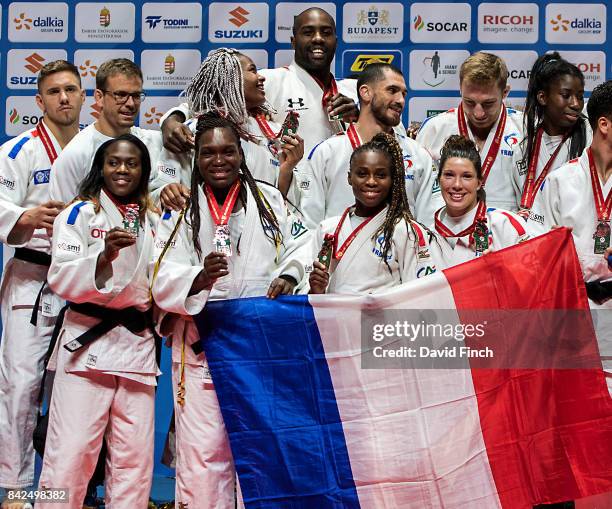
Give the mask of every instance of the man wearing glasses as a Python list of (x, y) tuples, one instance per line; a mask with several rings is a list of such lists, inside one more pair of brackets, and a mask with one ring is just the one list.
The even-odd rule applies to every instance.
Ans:
[(74, 199), (77, 194), (82, 180), (90, 170), (93, 157), (98, 147), (107, 140), (129, 132), (141, 139), (149, 149), (153, 168), (161, 146), (161, 134), (157, 131), (134, 127), (134, 122), (139, 112), (140, 106), (145, 97), (141, 69), (129, 59), (119, 58), (103, 62), (96, 75), (96, 87), (94, 96), (99, 115), (97, 120), (77, 134), (60, 155), (52, 167), (49, 190), (51, 199), (68, 203)]

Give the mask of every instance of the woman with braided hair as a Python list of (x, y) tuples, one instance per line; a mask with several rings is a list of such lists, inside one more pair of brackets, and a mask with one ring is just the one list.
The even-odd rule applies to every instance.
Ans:
[[(164, 135), (164, 144), (170, 148), (162, 150), (158, 166), (158, 174), (152, 185), (163, 206), (175, 210), (184, 206), (189, 194), (193, 140), (198, 115), (211, 111), (216, 112), (230, 120), (237, 127), (247, 162), (255, 178), (278, 187), (284, 195), (288, 194), (291, 185), (293, 169), (303, 156), (304, 146), (302, 138), (294, 134), (281, 134), (281, 126), (269, 121), (271, 110), (266, 101), (264, 90), (265, 78), (258, 73), (255, 64), (248, 56), (230, 48), (220, 48), (211, 52), (205, 60), (185, 91), (187, 102), (168, 112), (162, 120), (162, 131)], [(179, 138), (184, 141), (172, 141)]]
[(501, 209), (487, 208), (485, 192), (482, 186), (482, 173), (480, 155), (473, 141), (458, 135), (452, 135), (446, 140), (441, 151), (440, 166), (438, 177), (442, 195), (446, 205), (434, 214), (434, 227), (440, 238), (440, 242), (435, 244), (441, 251), (438, 257), (443, 259), (446, 267), (453, 266), (478, 257), (490, 251), (498, 250), (528, 239), (523, 220), (517, 214)]
[(167, 211), (160, 222), (156, 244), (157, 252), (152, 292), (157, 305), (167, 314), (159, 320), (161, 332), (172, 339), (173, 357), (173, 380), (176, 390), (175, 411), (177, 448), (176, 505), (201, 509), (234, 508), (235, 474), (225, 429), (203, 353), (196, 354), (191, 348), (200, 338), (190, 317), (202, 310), (208, 300), (214, 300), (266, 295), (270, 298), (291, 293), (303, 276), (305, 260), (298, 261), (294, 254), (304, 237), (294, 237), (282, 195), (273, 187), (255, 181), (244, 159), (238, 129), (230, 120), (213, 113), (206, 113), (198, 119), (195, 141), (196, 145), (191, 185), (191, 195), (184, 215)]
[(584, 86), (585, 80), (582, 72), (574, 65), (562, 58), (558, 52), (544, 54), (537, 59), (532, 68), (529, 81), (524, 113), (524, 127), (525, 137), (522, 142), (523, 150), (515, 151), (514, 182), (522, 192), (519, 214), (526, 219), (545, 176), (560, 167), (568, 161), (579, 157), (592, 140), (592, 131), (582, 111), (584, 106)]
[[(320, 253), (319, 260), (314, 261), (309, 280), (311, 293), (374, 293), (434, 272), (437, 268), (430, 255), (429, 246), (430, 232), (414, 220), (409, 208), (404, 179), (404, 167), (402, 151), (394, 137), (386, 133), (379, 133), (369, 142), (358, 147), (351, 156), (348, 180), (355, 197), (355, 204), (347, 208), (342, 216), (327, 218), (320, 223), (313, 240), (313, 253)], [(326, 248), (330, 243), (332, 247), (326, 255)], [(321, 249), (327, 239), (328, 245)]]

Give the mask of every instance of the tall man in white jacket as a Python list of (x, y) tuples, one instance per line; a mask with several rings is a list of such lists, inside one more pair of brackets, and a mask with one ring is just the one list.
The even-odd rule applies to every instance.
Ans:
[[(303, 169), (300, 208), (308, 228), (315, 229), (323, 219), (340, 215), (355, 199), (347, 178), (351, 154), (356, 148), (369, 141), (379, 132), (394, 133), (394, 127), (400, 123), (407, 91), (404, 78), (400, 70), (390, 64), (372, 63), (362, 72), (357, 82), (360, 110), (358, 121), (350, 126), (345, 134), (334, 136), (316, 145), (310, 153)], [(426, 224), (432, 224), (434, 212), (443, 205), (431, 157), (425, 149), (412, 139), (395, 132), (396, 138), (402, 149), (404, 158), (406, 188), (411, 210), (416, 219)]]
[[(273, 121), (281, 125), (289, 111), (297, 111), (300, 116), (297, 134), (304, 139), (304, 150), (306, 154), (318, 143), (334, 134), (337, 123), (329, 120), (330, 116), (342, 115), (343, 121), (355, 120), (357, 115), (355, 79), (336, 81), (331, 71), (331, 63), (335, 55), (337, 40), (335, 21), (328, 12), (316, 7), (312, 7), (295, 16), (291, 41), (292, 46), (295, 51), (294, 62), (287, 67), (272, 69), (264, 69), (259, 71), (266, 79), (264, 84), (266, 99), (276, 112), (272, 116)], [(184, 113), (176, 111), (164, 121), (162, 127), (165, 147), (175, 152), (193, 148), (193, 134), (181, 123), (186, 120)]]
[(481, 155), (483, 174), (483, 185), (486, 191), (488, 206), (514, 211), (518, 210), (522, 191), (516, 186), (512, 177), (513, 171), (513, 154), (519, 150), (523, 135), (523, 118), (522, 113), (505, 106), (504, 101), (510, 89), (507, 84), (508, 72), (506, 65), (499, 56), (478, 51), (463, 62), (460, 69), (460, 85), (461, 101), (458, 107), (424, 121), (416, 139), (428, 150), (437, 164), (440, 158), (440, 151), (446, 140), (451, 134), (460, 134), (473, 140)]
[[(79, 114), (85, 98), (78, 70), (74, 65), (63, 60), (47, 63), (39, 73), (36, 101), (44, 115), (36, 127), (5, 143), (0, 150), (0, 241), (16, 249), (15, 256), (7, 263), (3, 276), (1, 296), (3, 330), (0, 345), (0, 487), (16, 490), (30, 486), (34, 481), (34, 452), (32, 444), (32, 434), (36, 422), (37, 402), (43, 371), (43, 359), (48, 348), (52, 330), (61, 304), (45, 287), (36, 301), (46, 276), (50, 260), (50, 233), (55, 218), (64, 206), (63, 201), (49, 200), (49, 181), (52, 164), (60, 152), (79, 131)], [(6, 500), (1, 507), (15, 509), (23, 507), (23, 503)], [(35, 304), (40, 308), (32, 315)], [(36, 316), (35, 325), (31, 323), (32, 316)]]
[(83, 129), (66, 148), (54, 163), (50, 181), (50, 198), (68, 203), (73, 200), (77, 194), (81, 181), (89, 173), (95, 152), (102, 143), (123, 134), (130, 133), (141, 139), (148, 148), (153, 168), (155, 168), (158, 155), (161, 148), (161, 134), (157, 131), (134, 127), (134, 123), (144, 98), (142, 72), (136, 64), (128, 59), (119, 58), (105, 61), (97, 71), (94, 95), (97, 106), (100, 110), (99, 118), (92, 124)]

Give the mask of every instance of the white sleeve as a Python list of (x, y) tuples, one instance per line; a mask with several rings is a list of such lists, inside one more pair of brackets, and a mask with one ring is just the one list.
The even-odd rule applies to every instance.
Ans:
[(96, 268), (98, 257), (103, 250), (104, 244), (100, 243), (89, 246), (89, 221), (95, 215), (92, 204), (87, 202), (80, 202), (69, 207), (59, 214), (54, 222), (52, 242), (52, 261), (47, 277), (48, 284), (53, 291), (65, 300), (77, 303), (89, 302), (103, 304), (107, 303), (113, 287), (112, 276), (104, 282), (104, 286), (100, 289), (96, 282)]
[(325, 218), (326, 204), (326, 189), (327, 185), (325, 171), (328, 161), (326, 156), (327, 152), (326, 147), (319, 145), (313, 149), (308, 160), (304, 162), (303, 171), (307, 180), (307, 189), (303, 187), (300, 198), (300, 209), (303, 215), (306, 228), (313, 229)]
[(439, 185), (437, 181), (437, 169), (429, 153), (423, 148), (419, 147), (415, 159), (416, 163), (420, 166), (414, 174), (415, 179), (413, 184), (411, 196), (409, 196), (410, 204), (414, 207), (412, 211), (416, 220), (424, 224), (433, 224), (434, 213), (444, 205)]
[(492, 226), (493, 246), (495, 250), (498, 250), (515, 245), (523, 241), (528, 240), (530, 236), (527, 233), (527, 228), (523, 219), (516, 214), (510, 211), (505, 211), (498, 210), (494, 212), (498, 217)]
[(5, 144), (0, 151), (0, 241), (14, 247), (19, 247), (27, 243), (30, 240), (25, 238), (18, 239), (18, 243), (13, 244), (9, 244), (8, 238), (15, 225), (21, 216), (27, 209), (21, 206), (26, 197), (27, 189), (30, 177), (27, 163), (23, 147), (16, 155), (12, 156), (13, 142), (9, 145)]
[(279, 263), (279, 275), (287, 275), (293, 277), (298, 284), (302, 281), (305, 275), (305, 266), (312, 261), (310, 259), (310, 239), (313, 233), (307, 229), (299, 217), (293, 214), (284, 206), (285, 212), (282, 216), (278, 218), (283, 237), (283, 245), (281, 248)]
[(159, 125), (162, 126), (164, 121), (171, 115), (174, 113), (179, 112), (183, 114), (185, 121), (189, 119), (191, 115), (189, 110), (188, 103), (184, 102), (178, 106), (167, 111), (160, 119)]
[(58, 200), (68, 204), (77, 196), (80, 185), (82, 181), (91, 169), (91, 161), (88, 157), (94, 153), (88, 150), (84, 151), (79, 149), (80, 147), (73, 146), (69, 143), (63, 151), (59, 154), (52, 167), (50, 175), (49, 188), (49, 198), (52, 200)]
[(416, 141), (423, 146), (432, 157), (438, 157), (434, 152), (433, 147), (438, 135), (436, 127), (436, 122), (434, 122), (432, 117), (432, 119), (427, 119), (422, 125), (417, 135)]
[[(210, 294), (210, 287), (192, 295), (188, 295), (194, 281), (203, 268), (203, 261), (198, 260), (191, 235), (191, 229), (187, 226), (184, 217), (178, 228), (177, 233), (166, 251), (162, 260), (158, 261), (159, 257), (176, 225), (179, 214), (175, 212), (166, 212), (158, 224), (153, 258), (149, 266), (149, 270), (153, 297), (158, 307), (165, 311), (185, 315), (195, 315), (203, 309)], [(158, 271), (155, 276), (154, 272), (158, 262)]]

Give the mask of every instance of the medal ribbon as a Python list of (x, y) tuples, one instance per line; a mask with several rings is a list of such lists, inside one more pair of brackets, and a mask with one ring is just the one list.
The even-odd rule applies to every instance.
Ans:
[(222, 206), (219, 205), (210, 186), (206, 182), (204, 189), (207, 196), (207, 202), (211, 215), (216, 226), (227, 225), (232, 211), (236, 202), (240, 188), (240, 181), (238, 178), (232, 186)]
[(39, 136), (47, 154), (52, 166), (58, 156), (54, 146), (48, 133), (42, 121), (38, 123), (35, 133), (35, 135)]
[(592, 188), (597, 216), (598, 221), (607, 223), (610, 219), (612, 211), (612, 190), (610, 190), (604, 202), (604, 200), (599, 178), (590, 146), (587, 150), (591, 179)]
[(274, 140), (277, 136), (272, 130), (267, 120), (263, 114), (259, 114), (254, 117), (259, 126), (262, 132), (268, 140)]
[(484, 201), (479, 201), (473, 223), (467, 228), (456, 234), (451, 231), (439, 218), (439, 214), (442, 209), (438, 210), (435, 214), (435, 228), (440, 234), (446, 238), (459, 238), (468, 235), (472, 236), (477, 224), (486, 222), (485, 216), (486, 212), (486, 205)]
[(338, 88), (335, 79), (332, 74), (330, 85), (327, 89), (324, 84), (317, 78), (313, 76), (314, 79), (323, 91), (322, 101), (322, 105), (325, 112), (327, 112), (327, 107), (330, 100), (334, 95), (338, 94)]
[(354, 150), (361, 146), (362, 142), (358, 133), (354, 125), (355, 124), (350, 124), (346, 132), (346, 133), (351, 144), (353, 150)]
[(530, 161), (521, 199), (521, 203), (520, 208), (527, 210), (531, 209), (537, 192), (548, 173), (562, 146), (568, 138), (568, 134), (565, 135), (542, 170), (537, 179), (535, 178), (542, 138), (544, 130), (540, 127), (537, 133), (532, 156)]
[[(502, 104), (501, 114), (498, 125), (488, 152), (482, 164), (482, 185), (484, 186), (489, 174), (499, 152), (502, 136), (505, 128), (507, 116), (506, 108)], [(469, 138), (468, 130), (463, 109), (463, 103), (459, 104), (457, 116), (459, 133), (464, 137)]]
[(338, 241), (340, 232), (343, 224), (352, 206), (345, 210), (338, 224), (334, 234), (333, 249), (333, 258), (339, 261), (343, 256), (360, 231), (372, 220), (374, 216), (368, 218), (354, 229), (347, 239), (344, 242), (340, 248), (338, 248)]

